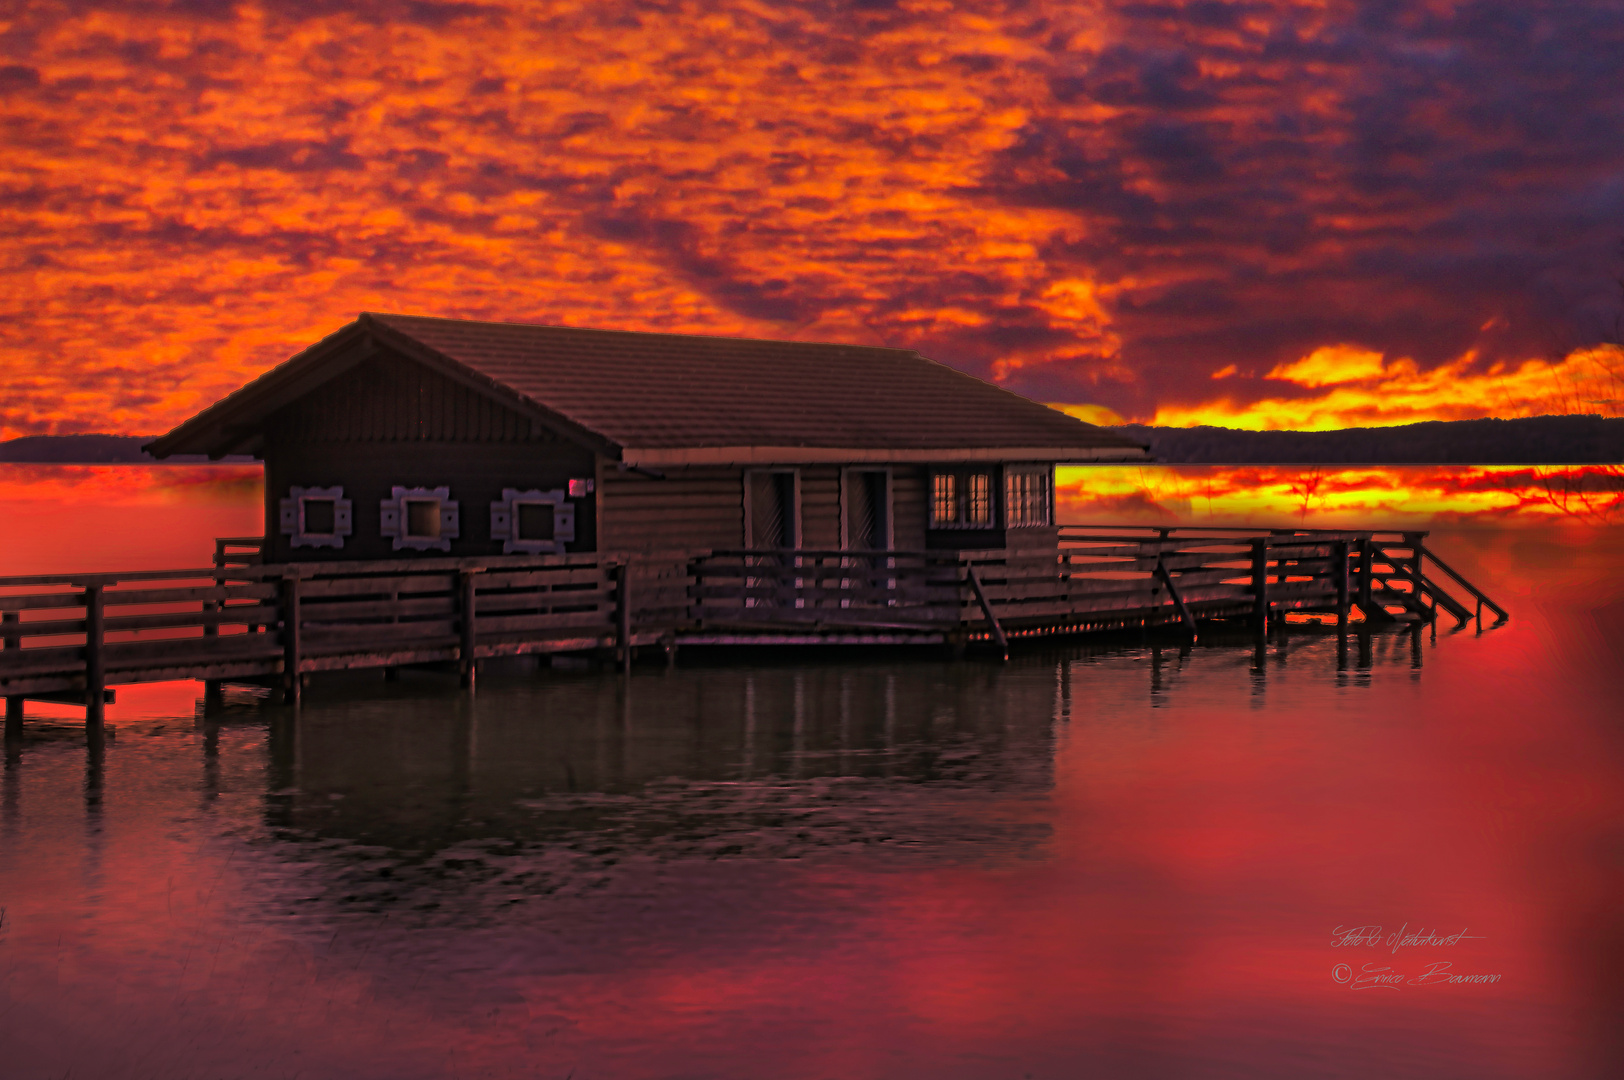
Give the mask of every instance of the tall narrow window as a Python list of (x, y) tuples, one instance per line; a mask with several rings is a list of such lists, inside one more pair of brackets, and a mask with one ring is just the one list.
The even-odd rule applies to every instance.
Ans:
[(1027, 527), (1046, 526), (1052, 524), (1052, 492), (1051, 475), (1048, 469), (1034, 469), (1013, 469), (1006, 473), (1006, 490), (1005, 497), (1007, 527)]
[(991, 479), (988, 473), (972, 473), (967, 476), (965, 515), (965, 524), (972, 527), (985, 527), (992, 524), (992, 510)]
[(935, 473), (932, 477), (931, 523), (933, 527), (951, 527), (957, 524), (959, 519), (957, 492), (957, 475), (950, 473)]

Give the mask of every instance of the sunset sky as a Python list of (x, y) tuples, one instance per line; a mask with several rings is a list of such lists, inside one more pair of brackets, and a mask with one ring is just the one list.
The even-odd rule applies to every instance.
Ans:
[(0, 14), (0, 228), (0, 439), (43, 432), (159, 432), (364, 310), (906, 346), (1086, 418), (1307, 428), (1545, 412), (1619, 412), (1621, 354), (1596, 345), (1615, 332), (1624, 230), (1624, 4), (1617, 0), (1171, 0), (1167, 2), (867, 0), (521, 3), (297, 0), (265, 5), (186, 1), (15, 3)]

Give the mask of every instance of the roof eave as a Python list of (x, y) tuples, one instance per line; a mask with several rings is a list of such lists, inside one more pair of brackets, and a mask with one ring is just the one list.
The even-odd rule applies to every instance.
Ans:
[(622, 460), (631, 466), (651, 468), (717, 465), (855, 464), (917, 464), (983, 462), (1035, 462), (1061, 464), (1097, 464), (1151, 461), (1147, 448), (1131, 444), (1126, 446), (1027, 446), (911, 448), (871, 448), (751, 445), (696, 447), (625, 447)]

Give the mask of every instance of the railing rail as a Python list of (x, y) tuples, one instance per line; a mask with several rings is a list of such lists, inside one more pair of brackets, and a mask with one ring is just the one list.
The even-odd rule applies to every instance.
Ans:
[(721, 550), (467, 558), (454, 557), (263, 564), (256, 537), (218, 540), (213, 566), (180, 570), (0, 577), (0, 688), (12, 717), (25, 697), (49, 695), (98, 707), (107, 684), (187, 678), (273, 681), (296, 701), (306, 674), (323, 670), (453, 661), (470, 684), (481, 657), (587, 649), (614, 649), (625, 662), (637, 646), (734, 632), (783, 640), (876, 640), (1008, 642), (1019, 637), (1113, 627), (1182, 623), (1193, 632), (1198, 619), (1248, 618), (1261, 630), (1288, 612), (1333, 613), (1344, 630), (1355, 607), (1366, 624), (1433, 617), (1439, 606), (1464, 623), (1469, 611), (1424, 572), (1426, 560), (1503, 620), (1507, 613), (1425, 546), (1426, 533), (1358, 530), (1063, 526), (1058, 547), (979, 550)]

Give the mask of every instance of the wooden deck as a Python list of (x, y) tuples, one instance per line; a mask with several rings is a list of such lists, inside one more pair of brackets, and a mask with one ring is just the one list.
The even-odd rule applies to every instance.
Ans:
[(1427, 548), (1425, 532), (1066, 527), (1058, 551), (711, 551), (624, 555), (519, 556), (261, 564), (258, 537), (218, 540), (213, 566), (198, 569), (0, 578), (0, 691), (7, 699), (7, 732), (15, 735), (26, 699), (82, 703), (97, 724), (113, 685), (183, 679), (270, 684), (296, 705), (306, 674), (449, 662), (471, 686), (479, 658), (610, 649), (626, 665), (638, 649), (707, 645), (911, 644), (1007, 651), (1011, 640), (1178, 623), (1194, 634), (1203, 620), (1241, 620), (1260, 632), (1289, 613), (1303, 613), (1344, 630), (1451, 615), (1462, 626), (1488, 608), (1503, 622), (1507, 613)]

